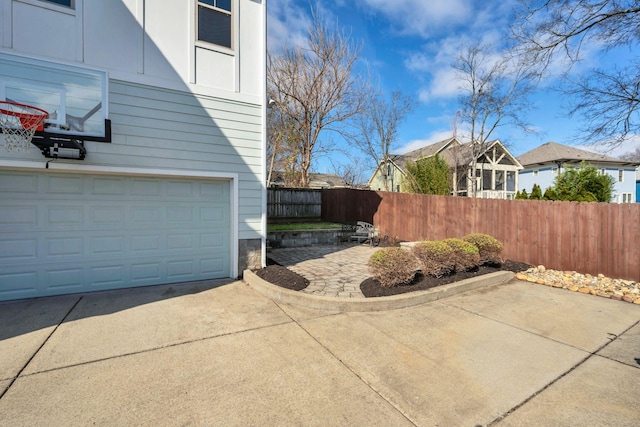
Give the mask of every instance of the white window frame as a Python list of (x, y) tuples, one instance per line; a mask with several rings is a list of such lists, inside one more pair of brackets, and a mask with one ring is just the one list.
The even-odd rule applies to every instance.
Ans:
[(624, 171), (623, 169), (619, 169), (618, 172), (618, 182), (624, 182)]
[(553, 167), (552, 170), (552, 174), (557, 175), (558, 173), (558, 169), (557, 167)]
[(537, 177), (539, 174), (539, 170), (537, 169), (533, 169), (533, 171), (532, 172), (534, 177)]
[[(196, 0), (195, 3), (195, 40), (197, 46), (209, 49), (221, 51), (225, 53), (233, 53), (235, 50), (235, 30), (236, 26), (235, 17), (235, 0), (231, 0), (231, 11), (215, 7), (203, 2)], [(198, 26), (199, 22), (199, 7), (204, 7), (211, 10), (231, 16), (230, 17), (230, 47), (199, 39), (199, 30)]]

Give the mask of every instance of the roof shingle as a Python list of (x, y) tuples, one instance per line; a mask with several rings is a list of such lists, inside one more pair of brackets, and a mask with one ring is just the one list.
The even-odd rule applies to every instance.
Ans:
[(532, 165), (562, 162), (582, 162), (580, 161), (603, 163), (627, 163), (625, 161), (601, 154), (575, 148), (553, 142), (548, 142), (528, 152), (521, 155), (517, 159), (524, 167)]

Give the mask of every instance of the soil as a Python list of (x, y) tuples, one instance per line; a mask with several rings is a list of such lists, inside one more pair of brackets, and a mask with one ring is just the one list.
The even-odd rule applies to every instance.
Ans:
[[(470, 271), (459, 272), (439, 278), (418, 274), (414, 280), (409, 284), (388, 288), (381, 286), (379, 282), (373, 278), (369, 278), (362, 282), (360, 286), (362, 292), (367, 298), (395, 295), (410, 292), (428, 289), (466, 279), (498, 271), (511, 271), (515, 273), (529, 269), (531, 265), (524, 263), (510, 260), (506, 260), (501, 264), (484, 265)], [(276, 263), (272, 260), (267, 258), (267, 267), (254, 272), (264, 280), (287, 289), (299, 291), (307, 287), (309, 282), (306, 278)]]
[(268, 258), (267, 261), (267, 267), (260, 269), (255, 272), (257, 276), (271, 283), (290, 290), (299, 291), (305, 288), (309, 285), (309, 280), (298, 274), (276, 263), (272, 260)]

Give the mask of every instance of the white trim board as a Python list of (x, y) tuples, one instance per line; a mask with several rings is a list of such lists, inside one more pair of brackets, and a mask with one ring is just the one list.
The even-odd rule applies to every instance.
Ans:
[(234, 279), (238, 277), (238, 255), (239, 247), (238, 243), (239, 235), (239, 192), (238, 187), (239, 177), (237, 173), (222, 173), (213, 171), (143, 168), (112, 166), (106, 166), (65, 163), (56, 160), (47, 162), (29, 161), (0, 160), (0, 169), (15, 170), (25, 170), (49, 172), (91, 174), (120, 175), (166, 177), (187, 178), (221, 179), (230, 181), (231, 204), (230, 209), (231, 226), (230, 237), (230, 278)]

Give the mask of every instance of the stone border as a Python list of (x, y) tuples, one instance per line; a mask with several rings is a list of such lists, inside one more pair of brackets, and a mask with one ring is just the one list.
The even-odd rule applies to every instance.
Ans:
[(507, 283), (515, 277), (514, 273), (507, 271), (499, 271), (422, 291), (418, 291), (386, 297), (368, 298), (342, 298), (312, 295), (283, 288), (263, 280), (250, 270), (245, 270), (243, 280), (254, 289), (275, 301), (312, 309), (346, 312), (366, 312), (390, 310), (409, 307), (438, 300), (475, 289)]

